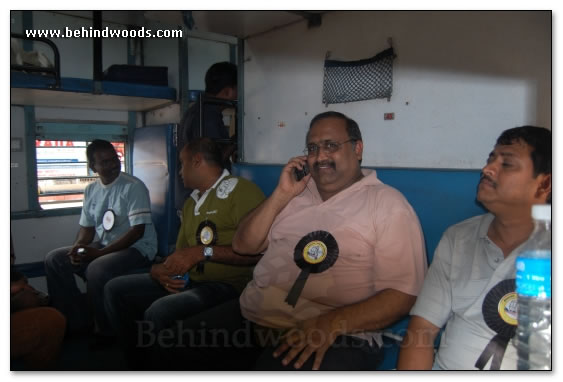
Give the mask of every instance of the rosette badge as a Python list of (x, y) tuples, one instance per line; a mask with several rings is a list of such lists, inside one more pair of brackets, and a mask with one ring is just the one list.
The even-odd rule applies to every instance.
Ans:
[(102, 226), (105, 231), (109, 231), (113, 228), (115, 221), (115, 214), (112, 209), (108, 209), (104, 214), (102, 220)]
[[(211, 246), (215, 245), (218, 238), (216, 225), (212, 221), (206, 220), (199, 224), (198, 228), (196, 232), (196, 240), (198, 245)], [(204, 262), (199, 262), (196, 269), (200, 273), (204, 273)]]
[(328, 231), (314, 231), (303, 237), (297, 244), (294, 250), (294, 261), (301, 271), (289, 292), (285, 300), (290, 305), (294, 307), (296, 304), (308, 278), (310, 273), (321, 273), (333, 266), (337, 259), (339, 254), (339, 250), (338, 245), (334, 237)]
[(216, 225), (211, 221), (205, 220), (199, 224), (196, 234), (196, 240), (199, 245), (214, 245), (217, 241), (217, 232)]
[(508, 279), (500, 282), (491, 289), (487, 294), (483, 302), (482, 309), (483, 316), (487, 326), (497, 334), (491, 340), (485, 348), (475, 364), (478, 369), (483, 369), (492, 356), (490, 370), (499, 370), (505, 353), (506, 348), (510, 340), (515, 334), (517, 326), (517, 295), (515, 291), (515, 279)]

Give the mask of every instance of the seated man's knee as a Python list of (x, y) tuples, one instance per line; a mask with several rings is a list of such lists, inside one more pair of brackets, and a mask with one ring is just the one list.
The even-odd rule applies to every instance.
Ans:
[(70, 260), (67, 260), (67, 251), (62, 248), (58, 248), (49, 252), (45, 257), (44, 263), (47, 268), (51, 268)]
[(144, 314), (144, 320), (147, 321), (152, 322), (156, 324), (156, 326), (161, 327), (162, 322), (166, 320), (167, 313), (167, 307), (169, 310), (169, 306), (166, 301), (166, 298), (160, 298), (153, 302), (146, 310)]
[(102, 261), (96, 261), (100, 259), (96, 259), (89, 263), (85, 273), (87, 281), (90, 287), (103, 288), (106, 284), (111, 278), (109, 275), (113, 275), (108, 268), (107, 270), (107, 263)]

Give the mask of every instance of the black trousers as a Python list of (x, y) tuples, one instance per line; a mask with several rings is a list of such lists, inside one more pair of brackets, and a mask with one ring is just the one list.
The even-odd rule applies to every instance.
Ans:
[[(146, 363), (147, 369), (152, 370), (295, 370), (292, 362), (287, 366), (282, 366), (283, 355), (275, 359), (272, 355), (279, 342), (281, 334), (280, 330), (259, 328), (253, 323), (242, 317), (238, 298), (234, 299), (178, 323), (175, 327), (161, 331), (159, 336), (152, 345), (150, 362)], [(352, 336), (339, 336), (325, 354), (320, 370), (375, 370), (383, 357), (383, 351), (375, 343), (371, 345), (366, 341)], [(300, 369), (311, 371), (314, 359), (314, 353)]]

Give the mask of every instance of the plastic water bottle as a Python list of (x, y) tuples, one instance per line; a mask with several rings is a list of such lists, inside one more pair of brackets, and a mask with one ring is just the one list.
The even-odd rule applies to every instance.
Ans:
[(535, 226), (534, 231), (516, 259), (516, 291), (518, 295), (518, 325), (515, 344), (517, 349), (519, 370), (551, 370), (551, 220), (551, 205), (534, 205), (532, 209), (532, 216)]

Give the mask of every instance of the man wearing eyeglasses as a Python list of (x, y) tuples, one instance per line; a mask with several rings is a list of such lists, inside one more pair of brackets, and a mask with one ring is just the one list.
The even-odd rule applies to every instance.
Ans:
[[(422, 285), (427, 266), (422, 232), (417, 216), (402, 194), (378, 180), (375, 171), (360, 169), (364, 145), (357, 123), (341, 113), (327, 112), (313, 118), (307, 135), (305, 155), (292, 158), (283, 169), (277, 186), (272, 195), (246, 216), (239, 225), (232, 244), (234, 250), (240, 253), (265, 253), (254, 269), (253, 279), (246, 287), (239, 300), (216, 307), (186, 322), (184, 328), (205, 324), (209, 332), (221, 328), (233, 334), (250, 326), (253, 341), (245, 359), (241, 355), (243, 350), (240, 346), (235, 354), (216, 356), (229, 349), (183, 349), (175, 364), (171, 361), (167, 366), (182, 368), (205, 368), (205, 359), (223, 360), (214, 364), (214, 368), (237, 368), (235, 364), (223, 363), (236, 357), (258, 370), (332, 370), (375, 369), (383, 354), (381, 330), (408, 314)], [(302, 169), (306, 164), (311, 172), (299, 181), (295, 176), (295, 169)], [(161, 357), (166, 361), (178, 348)]]
[[(427, 268), (423, 237), (417, 216), (405, 198), (397, 191), (378, 180), (375, 171), (360, 169), (364, 145), (357, 123), (341, 113), (327, 112), (312, 118), (306, 140), (305, 156), (292, 158), (282, 171), (278, 186), (271, 196), (242, 222), (232, 244), (239, 250), (251, 248), (265, 254), (255, 269), (253, 281), (247, 286), (240, 299), (242, 314), (246, 319), (265, 327), (289, 329), (271, 357), (267, 354), (262, 356), (257, 368), (367, 369), (375, 368), (380, 355), (381, 335), (378, 331), (406, 315), (416, 299)], [(338, 255), (333, 265), (318, 273), (310, 273), (294, 307), (283, 301), (302, 272), (294, 257), (300, 256), (297, 243), (310, 232), (327, 232), (335, 239)], [(301, 169), (306, 163), (311, 173), (298, 182), (293, 175), (295, 168)]]

